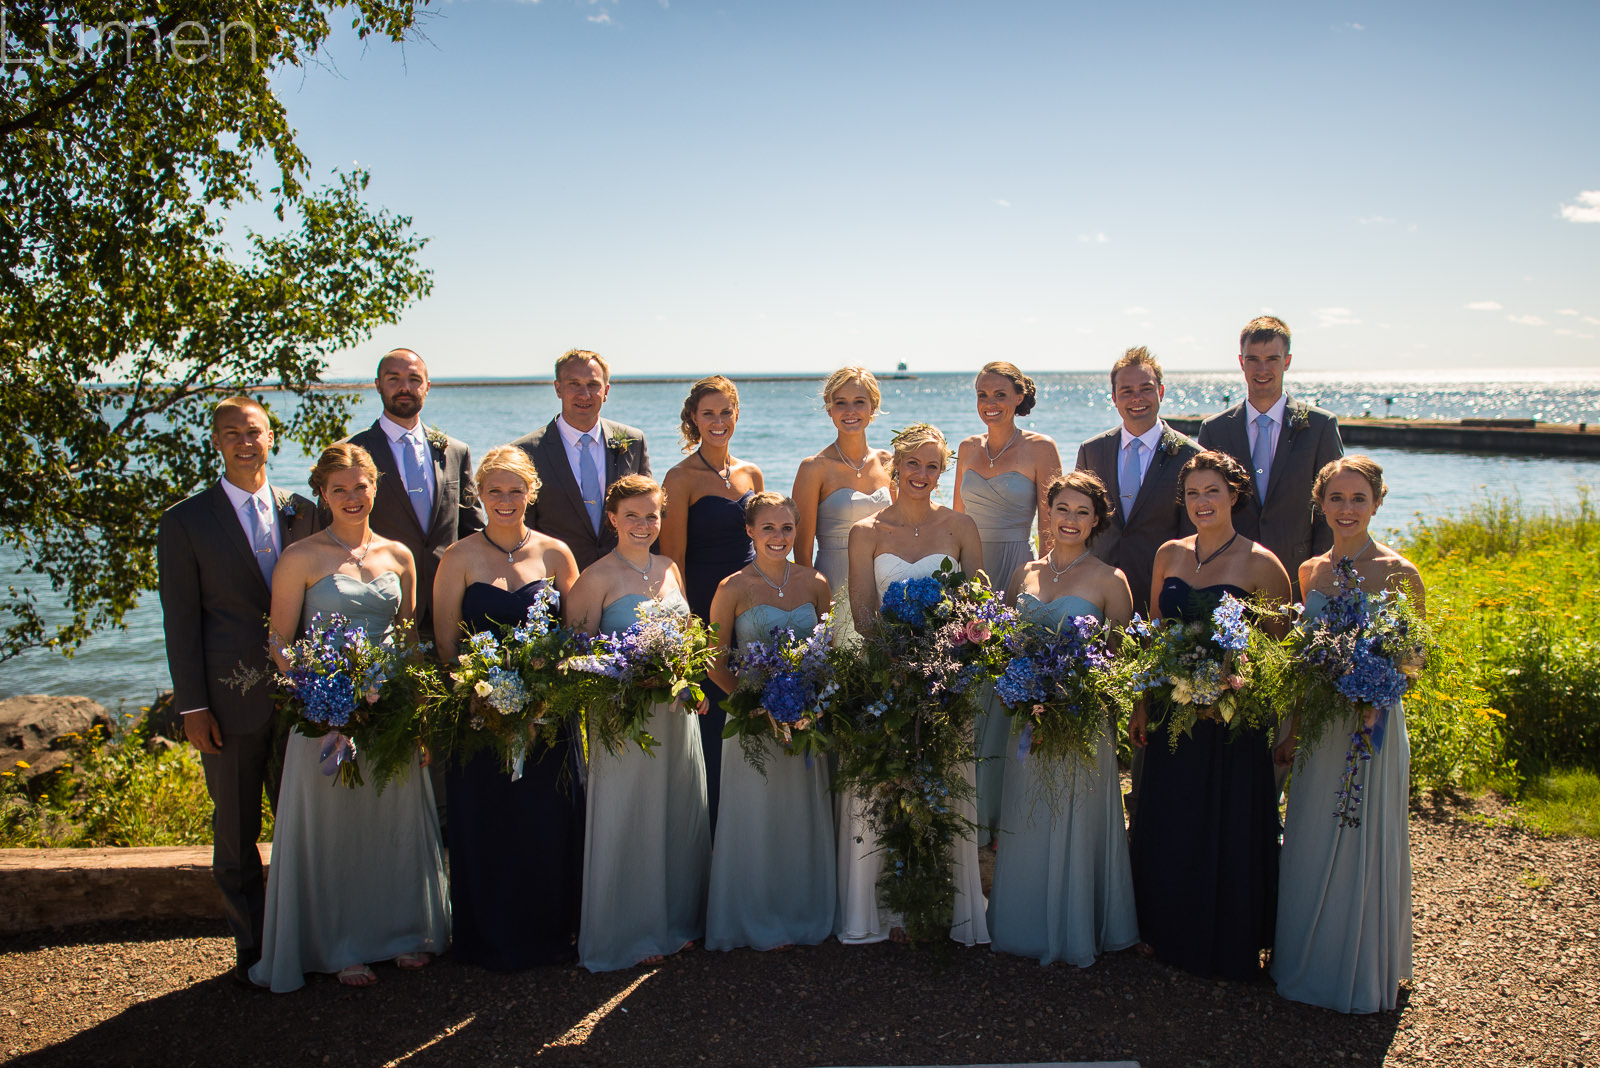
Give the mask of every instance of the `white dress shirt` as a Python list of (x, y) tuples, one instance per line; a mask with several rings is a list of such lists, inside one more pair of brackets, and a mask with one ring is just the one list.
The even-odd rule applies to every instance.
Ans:
[(264, 483), (260, 490), (253, 494), (222, 478), (220, 483), (231, 504), (245, 534), (247, 543), (254, 549), (254, 538), (255, 528), (253, 519), (247, 519), (245, 509), (248, 504), (253, 511), (257, 500), (265, 504), (268, 514), (271, 518), (271, 532), (275, 552), (281, 558), (283, 543), (281, 528), (281, 518), (278, 514), (275, 501), (269, 485)]
[(1132, 435), (1124, 425), (1121, 430), (1117, 468), (1119, 472), (1126, 456), (1126, 451), (1132, 441), (1138, 440), (1143, 447), (1139, 454), (1141, 481), (1146, 477), (1155, 452), (1166, 428), (1164, 423), (1158, 419), (1152, 427), (1140, 435)]
[(406, 445), (400, 440), (403, 434), (411, 433), (417, 441), (416, 454), (420, 464), (430, 505), (436, 498), (435, 471), (430, 448), (427, 443), (426, 430), (420, 419), (415, 429), (409, 429), (394, 422), (385, 414), (379, 415), (378, 424), (388, 438), (394, 463), (403, 483), (407, 467), (405, 455)]
[(586, 434), (592, 438), (596, 447), (594, 460), (602, 491), (606, 488), (605, 448), (606, 444), (602, 436), (602, 423), (598, 420), (588, 432), (580, 431), (572, 426), (559, 414), (555, 420), (575, 482), (581, 487), (582, 481), (580, 466), (580, 439)]
[(1250, 456), (1254, 456), (1259, 430), (1256, 420), (1263, 414), (1270, 416), (1271, 423), (1268, 429), (1271, 454), (1275, 457), (1283, 425), (1287, 398), (1286, 394), (1281, 394), (1276, 402), (1266, 411), (1259, 411), (1246, 399), (1247, 432)]

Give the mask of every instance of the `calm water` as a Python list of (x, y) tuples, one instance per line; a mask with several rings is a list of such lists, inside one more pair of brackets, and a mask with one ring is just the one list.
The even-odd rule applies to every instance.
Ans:
[[(1600, 423), (1600, 373), (1565, 372), (1544, 376), (1454, 379), (1437, 376), (1341, 378), (1335, 375), (1291, 375), (1291, 390), (1342, 416), (1371, 414), (1439, 418), (1471, 416), (1532, 417), (1547, 421)], [(1394, 450), (1370, 450), (1385, 469), (1391, 495), (1379, 517), (1380, 526), (1403, 527), (1417, 515), (1432, 516), (1456, 510), (1482, 496), (1518, 495), (1527, 506), (1540, 507), (1572, 498), (1578, 484), (1600, 485), (1600, 463), (1585, 460), (1465, 455)], [(132, 708), (168, 686), (158, 599), (152, 594), (129, 616), (127, 632), (97, 635), (70, 661), (53, 654), (31, 654), (0, 665), (0, 696), (38, 692), (87, 695), (114, 708), (120, 700)], [(817, 395), (820, 379), (749, 383), (741, 387), (742, 418), (734, 440), (734, 454), (761, 465), (769, 488), (787, 490), (799, 460), (825, 446), (833, 436)], [(426, 419), (469, 443), (475, 457), (548, 421), (557, 410), (550, 386), (436, 387), (427, 403)], [(1080, 441), (1117, 423), (1102, 373), (1056, 373), (1039, 375), (1040, 402), (1025, 426), (1055, 437), (1070, 468)], [(919, 419), (939, 425), (952, 440), (979, 430), (967, 374), (940, 374), (884, 383), (884, 410), (871, 437), (876, 444), (886, 444), (891, 429)], [(678, 458), (677, 414), (687, 390), (683, 383), (621, 383), (614, 384), (605, 414), (644, 429), (658, 476)], [(1212, 413), (1241, 398), (1242, 383), (1237, 373), (1170, 373), (1164, 410), (1173, 415)], [(304, 490), (308, 457), (285, 450), (271, 465), (272, 482)], [(369, 392), (351, 428), (368, 426), (380, 409)]]

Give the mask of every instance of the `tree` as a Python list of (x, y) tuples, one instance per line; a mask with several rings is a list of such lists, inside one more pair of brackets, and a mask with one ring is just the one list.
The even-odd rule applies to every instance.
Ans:
[[(368, 174), (356, 170), (313, 192), (302, 186), (311, 171), (269, 81), (275, 72), (312, 63), (330, 32), (327, 0), (147, 3), (137, 19), (103, 2), (8, 0), (0, 19), (0, 415), (0, 540), (22, 557), (19, 572), (41, 576), (65, 596), (70, 618), (47, 625), (31, 588), (13, 586), (0, 607), (0, 663), (28, 648), (55, 647), (69, 655), (94, 630), (119, 625), (141, 592), (155, 588), (155, 522), (162, 511), (215, 475), (208, 411), (221, 394), (271, 385), (296, 401), (274, 412), (277, 435), (315, 447), (344, 434), (353, 400), (316, 387), (330, 354), (359, 343), (432, 287), (409, 219), (364, 204)], [(420, 14), (414, 0), (359, 0), (345, 8), (359, 37), (402, 41)], [(230, 211), (264, 199), (257, 174), (275, 179), (267, 194), (284, 231), (270, 235), (249, 232), (236, 248), (223, 234)]]

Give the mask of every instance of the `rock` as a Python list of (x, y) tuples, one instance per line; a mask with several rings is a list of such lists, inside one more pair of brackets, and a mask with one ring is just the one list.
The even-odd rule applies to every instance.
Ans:
[(72, 760), (69, 735), (85, 736), (96, 726), (110, 728), (113, 719), (105, 708), (87, 697), (73, 696), (23, 695), (0, 700), (0, 772), (15, 771), (32, 787)]
[(147, 724), (146, 748), (153, 749), (161, 746), (160, 739), (183, 741), (185, 734), (181, 717), (174, 706), (174, 691), (166, 690), (160, 692), (150, 706), (142, 708), (132, 719), (129, 726)]

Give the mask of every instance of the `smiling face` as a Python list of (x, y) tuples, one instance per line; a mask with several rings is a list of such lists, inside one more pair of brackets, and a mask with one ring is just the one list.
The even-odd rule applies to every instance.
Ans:
[(1340, 539), (1351, 540), (1365, 538), (1368, 534), (1368, 527), (1378, 507), (1371, 484), (1361, 473), (1353, 470), (1343, 470), (1329, 478), (1324, 486), (1319, 503), (1329, 526)]
[(1049, 511), (1049, 520), (1057, 545), (1078, 546), (1085, 544), (1096, 526), (1096, 515), (1093, 501), (1085, 494), (1070, 488), (1059, 489)]
[(894, 459), (900, 496), (926, 501), (935, 489), (946, 462), (943, 450), (937, 442), (930, 441), (904, 452), (898, 453)]
[(1014, 418), (1016, 410), (1024, 397), (1010, 378), (994, 373), (982, 373), (975, 380), (976, 410), (986, 427), (1002, 424)]
[(698, 432), (700, 443), (726, 448), (736, 427), (738, 418), (738, 407), (726, 393), (714, 390), (704, 394), (698, 399), (691, 417)]
[(529, 493), (527, 483), (515, 473), (505, 470), (493, 470), (484, 475), (478, 483), (478, 492), (487, 517), (492, 524), (506, 526), (518, 526), (523, 520), (527, 506)]
[(647, 552), (659, 535), (662, 521), (661, 495), (658, 491), (623, 498), (616, 502), (614, 510), (605, 513), (618, 532), (619, 544)]
[(1213, 528), (1219, 524), (1231, 525), (1233, 505), (1238, 496), (1219, 472), (1209, 469), (1191, 471), (1184, 485), (1184, 504), (1190, 520), (1197, 529)]
[(864, 433), (876, 413), (876, 407), (870, 394), (860, 381), (852, 379), (836, 389), (830, 397), (828, 413), (840, 435), (847, 434)]
[(1275, 337), (1266, 342), (1250, 342), (1245, 345), (1239, 359), (1246, 381), (1249, 400), (1259, 412), (1274, 405), (1283, 392), (1283, 377), (1292, 360), (1283, 337)]
[(396, 350), (381, 359), (375, 384), (382, 400), (385, 412), (396, 422), (408, 427), (413, 426), (424, 404), (429, 388), (427, 369), (420, 357), (408, 350)]
[(574, 360), (563, 363), (554, 386), (562, 405), (562, 416), (567, 423), (582, 433), (591, 430), (599, 420), (602, 407), (608, 397), (609, 383), (605, 369), (593, 359)]
[(1133, 364), (1120, 370), (1117, 374), (1113, 397), (1114, 403), (1129, 433), (1137, 437), (1148, 431), (1157, 421), (1164, 390), (1150, 367), (1139, 364)]
[(751, 538), (758, 558), (779, 564), (787, 558), (794, 544), (797, 522), (796, 514), (785, 505), (769, 505), (747, 515), (747, 531)]
[(321, 491), (321, 497), (330, 510), (336, 521), (364, 522), (372, 509), (374, 501), (374, 484), (367, 472), (360, 467), (351, 467), (328, 474)]
[(258, 481), (265, 467), (274, 439), (265, 411), (257, 407), (241, 405), (222, 409), (215, 417), (212, 439), (223, 459), (225, 473), (229, 481), (242, 487), (249, 487)]

